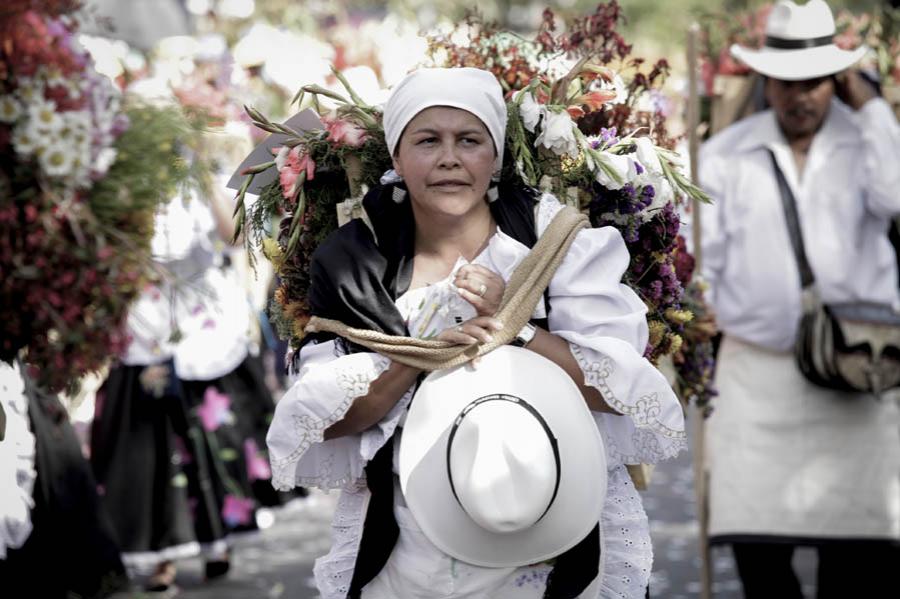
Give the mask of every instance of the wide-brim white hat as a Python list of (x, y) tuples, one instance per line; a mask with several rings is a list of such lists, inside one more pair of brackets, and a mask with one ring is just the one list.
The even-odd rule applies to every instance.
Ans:
[[(405, 422), (399, 455), (400, 484), (410, 511), (428, 539), (442, 551), (459, 560), (485, 567), (513, 567), (541, 562), (561, 554), (585, 538), (599, 522), (606, 491), (606, 459), (603, 443), (592, 415), (575, 383), (559, 366), (529, 350), (504, 345), (484, 356), (477, 367), (464, 366), (429, 374), (416, 393)], [(521, 490), (510, 504), (508, 523), (488, 496), (480, 497), (477, 490), (495, 484), (500, 488)], [(477, 480), (467, 480), (466, 462), (481, 464)], [(504, 439), (498, 445), (478, 436), (490, 431)], [(497, 464), (496, 481), (485, 475), (484, 464)], [(522, 526), (514, 524), (530, 511), (533, 517)], [(517, 434), (529, 435), (532, 447), (526, 447)], [(547, 484), (547, 472), (557, 477)], [(532, 416), (537, 426), (525, 425)]]
[(845, 70), (861, 60), (869, 49), (864, 46), (851, 50), (844, 50), (834, 44), (835, 25), (832, 11), (823, 0), (811, 0), (802, 6), (788, 0), (782, 0), (773, 7), (768, 18), (766, 29), (766, 38), (763, 48), (753, 49), (734, 44), (730, 49), (732, 55), (756, 72), (775, 79), (790, 81), (806, 80), (835, 74)]

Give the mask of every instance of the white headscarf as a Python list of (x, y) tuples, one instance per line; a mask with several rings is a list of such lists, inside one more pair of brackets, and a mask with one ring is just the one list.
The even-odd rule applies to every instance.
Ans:
[(495, 173), (502, 169), (507, 117), (507, 112), (502, 90), (494, 75), (484, 69), (466, 68), (430, 68), (420, 69), (409, 74), (394, 87), (385, 107), (383, 121), (386, 140), (389, 151), (393, 155), (402, 133), (411, 120), (420, 112), (433, 106), (444, 106), (462, 109), (472, 113), (484, 123), (493, 141), (496, 152)]

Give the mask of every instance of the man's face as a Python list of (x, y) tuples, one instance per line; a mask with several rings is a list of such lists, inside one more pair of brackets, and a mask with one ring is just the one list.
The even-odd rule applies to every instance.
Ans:
[(801, 81), (786, 81), (769, 78), (766, 80), (765, 91), (766, 98), (773, 109), (783, 131), (788, 138), (802, 137), (814, 134), (821, 126), (827, 114), (834, 91), (834, 84), (831, 76)]

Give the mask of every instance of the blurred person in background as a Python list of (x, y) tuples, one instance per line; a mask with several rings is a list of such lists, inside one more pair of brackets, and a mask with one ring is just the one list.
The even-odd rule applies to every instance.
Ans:
[(0, 597), (37, 597), (49, 599), (66, 599), (70, 597), (99, 598), (127, 588), (128, 581), (109, 518), (101, 508), (96, 483), (62, 403), (56, 396), (41, 391), (27, 375), (22, 364), (0, 362), (0, 412), (6, 419), (0, 423)]
[(136, 574), (149, 574), (148, 589), (163, 590), (174, 582), (176, 559), (202, 554), (206, 560), (205, 575), (209, 579), (224, 575), (229, 569), (228, 534), (256, 529), (258, 507), (281, 503), (272, 486), (263, 437), (275, 404), (264, 382), (260, 361), (250, 356), (250, 312), (246, 291), (237, 283), (223, 255), (223, 245), (233, 237), (230, 203), (223, 191), (213, 188), (207, 203), (197, 197), (175, 198), (156, 216), (153, 252), (163, 274), (161, 282), (147, 287), (131, 311), (128, 322), (131, 343), (98, 392), (91, 442), (91, 461), (121, 545), (125, 564)]
[(721, 398), (708, 422), (711, 542), (731, 544), (747, 598), (803, 597), (791, 560), (796, 545), (816, 546), (819, 556), (817, 597), (879, 597), (900, 595), (900, 583), (894, 570), (900, 559), (900, 431), (896, 403), (890, 399), (834, 390), (812, 384), (801, 374), (792, 351), (802, 310), (799, 268), (784, 212), (776, 168), (781, 171), (796, 201), (802, 237), (823, 303), (867, 301), (899, 306), (897, 263), (887, 235), (889, 224), (900, 212), (900, 131), (890, 108), (859, 73), (851, 69), (866, 50), (844, 51), (833, 45), (834, 22), (830, 8), (821, 0), (799, 6), (786, 0), (776, 4), (768, 20), (766, 45), (759, 51), (733, 46), (732, 53), (765, 78), (765, 97), (771, 108), (737, 123), (711, 138), (700, 151), (700, 182), (716, 202), (702, 209), (704, 273), (711, 285), (711, 298), (723, 336), (716, 379)]

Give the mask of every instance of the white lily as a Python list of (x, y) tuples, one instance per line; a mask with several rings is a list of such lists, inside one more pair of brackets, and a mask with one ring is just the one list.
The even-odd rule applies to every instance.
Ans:
[(659, 174), (664, 172), (660, 163), (660, 159), (655, 146), (652, 142), (649, 137), (635, 137), (633, 141), (636, 147), (636, 156), (641, 165), (652, 173)]
[(565, 155), (576, 156), (579, 152), (579, 147), (575, 132), (575, 124), (566, 112), (555, 112), (548, 110), (545, 115), (541, 132), (535, 141), (535, 146), (542, 146), (549, 149), (559, 156)]
[(637, 169), (635, 161), (631, 156), (615, 154), (608, 152), (595, 152), (594, 157), (598, 163), (595, 175), (596, 180), (602, 185), (608, 189), (615, 190), (622, 188), (625, 184), (634, 179), (637, 175)]
[(547, 108), (535, 101), (533, 95), (526, 89), (519, 92), (516, 99), (519, 103), (519, 109), (522, 120), (525, 127), (528, 131), (533, 133), (544, 115)]

